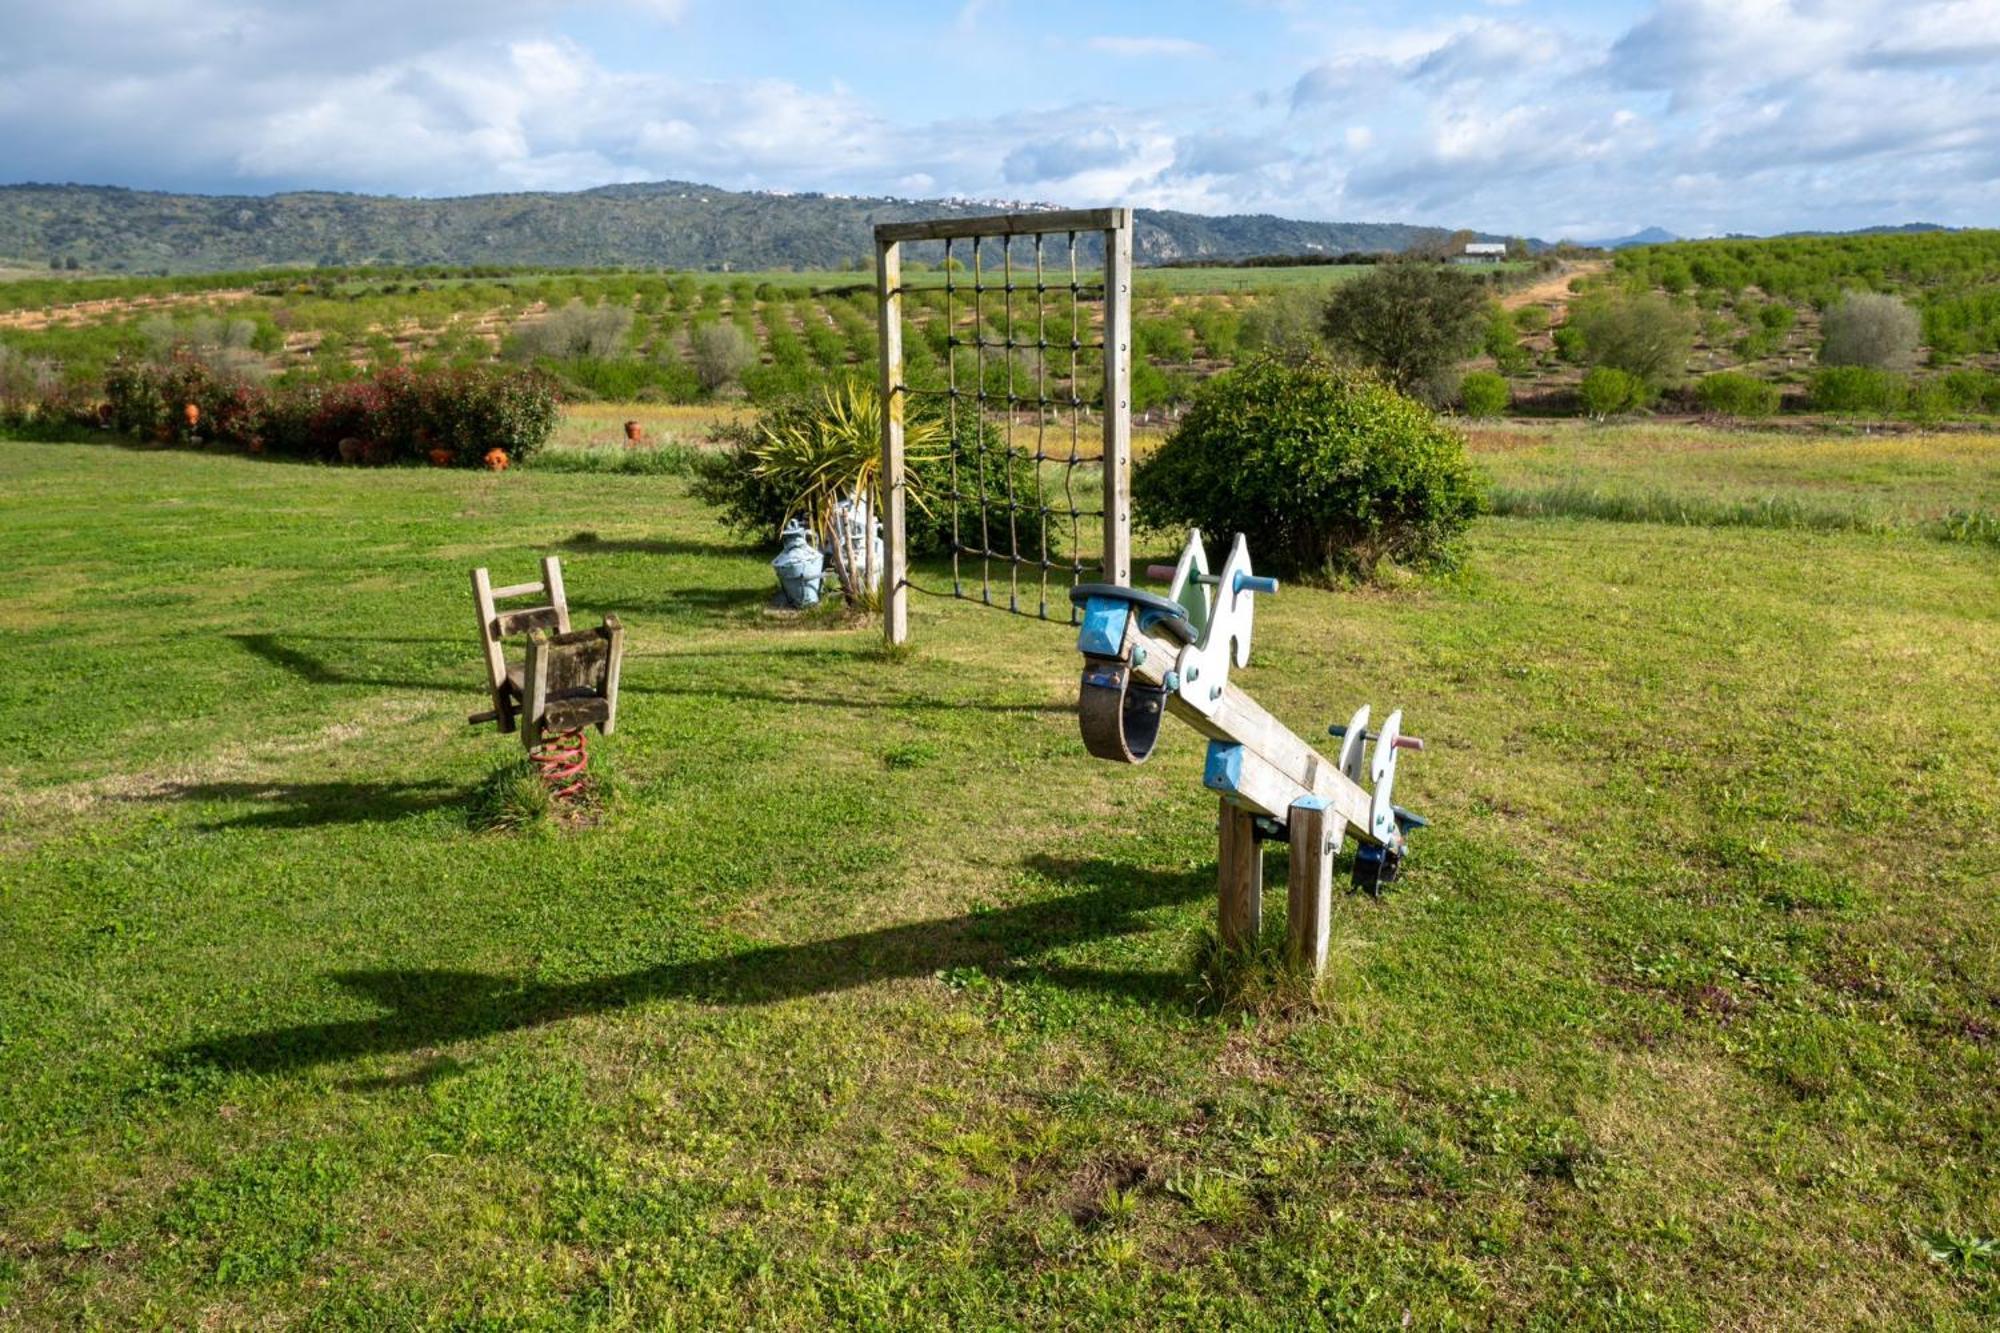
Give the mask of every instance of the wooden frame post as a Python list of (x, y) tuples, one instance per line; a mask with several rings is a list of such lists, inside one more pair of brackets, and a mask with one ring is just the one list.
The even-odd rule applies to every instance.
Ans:
[(1345, 822), (1324, 797), (1306, 796), (1291, 804), (1287, 825), (1291, 855), (1288, 880), (1287, 955), (1291, 967), (1316, 978), (1324, 972), (1328, 954), (1334, 860), (1344, 839)]
[(881, 595), (886, 643), (893, 648), (907, 642), (909, 636), (906, 538), (904, 444), (904, 413), (900, 263), (900, 242), (877, 238), (876, 257), (880, 359), (880, 398), (882, 429), (880, 481), (886, 567), (881, 572)]
[(1255, 945), (1261, 931), (1262, 895), (1262, 851), (1255, 835), (1255, 816), (1224, 799), (1219, 802), (1218, 841), (1218, 933), (1225, 948), (1246, 953)]
[(1103, 499), (1104, 523), (1103, 582), (1126, 586), (1132, 585), (1130, 526), (1130, 387), (1132, 338), (1131, 303), (1132, 243), (1130, 209), (1112, 209), (1113, 221), (1103, 234), (1105, 294), (1104, 312)]
[(987, 239), (1011, 245), (1014, 238), (1068, 235), (1074, 258), (1077, 243), (1093, 234), (1101, 238), (1104, 254), (1102, 489), (1104, 533), (1102, 581), (1131, 586), (1130, 426), (1132, 335), (1133, 209), (1114, 207), (980, 216), (959, 216), (877, 224), (874, 229), (882, 410), (881, 479), (885, 557), (883, 606), (885, 639), (891, 647), (908, 641), (907, 480), (904, 464), (904, 418), (909, 406), (904, 378), (900, 244)]

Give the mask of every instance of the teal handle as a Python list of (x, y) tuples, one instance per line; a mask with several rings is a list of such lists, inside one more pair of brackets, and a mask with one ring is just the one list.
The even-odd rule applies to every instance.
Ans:
[(1239, 573), (1235, 576), (1234, 591), (1239, 594), (1245, 591), (1261, 593), (1276, 594), (1279, 590), (1279, 581), (1274, 578)]

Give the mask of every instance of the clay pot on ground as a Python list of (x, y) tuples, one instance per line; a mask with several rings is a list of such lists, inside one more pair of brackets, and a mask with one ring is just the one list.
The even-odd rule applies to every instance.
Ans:
[(505, 451), (497, 447), (488, 451), (483, 457), (484, 466), (491, 471), (505, 471), (509, 465), (509, 458)]
[(623, 424), (626, 439), (629, 444), (638, 444), (643, 442), (644, 435), (641, 423), (635, 420), (627, 420)]
[(440, 447), (430, 449), (427, 456), (432, 466), (441, 468), (450, 466), (453, 459), (452, 451), (445, 448)]
[(183, 413), (186, 425), (190, 430), (198, 425), (201, 414), (197, 404), (190, 402), (184, 405)]

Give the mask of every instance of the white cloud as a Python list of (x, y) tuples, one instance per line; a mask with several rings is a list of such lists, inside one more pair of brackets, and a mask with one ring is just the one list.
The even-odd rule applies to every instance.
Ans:
[[(2000, 0), (1658, 0), (1616, 37), (1527, 10), (1498, 13), (1465, 0), (1460, 16), (1403, 23), (1333, 23), (1322, 6), (1276, 6), (1290, 45), (1250, 59), (1228, 42), (1139, 34), (1019, 41), (1026, 19), (992, 0), (972, 0), (906, 37), (911, 49), (977, 26), (982, 110), (954, 117), (885, 80), (883, 69), (843, 61), (840, 80), (776, 78), (671, 56), (637, 70), (563, 35), (564, 0), (347, 0), (339, 6), (280, 5), (272, 0), (71, 0), (67, 5), (12, 6), (0, 52), (0, 178), (101, 180), (160, 187), (257, 190), (301, 186), (439, 194), (679, 177), (741, 187), (986, 195), (1458, 224), (1555, 236), (1572, 225), (1612, 234), (1656, 222), (1687, 233), (1711, 224), (1745, 230), (1913, 219), (1990, 223), (2000, 158)], [(595, 21), (617, 12), (647, 28), (687, 20), (690, 0), (588, 0)], [(1088, 101), (1063, 99), (1062, 61), (1091, 72)], [(1263, 81), (1216, 90), (1243, 68), (1264, 71)], [(1177, 59), (1170, 78), (1133, 60)]]

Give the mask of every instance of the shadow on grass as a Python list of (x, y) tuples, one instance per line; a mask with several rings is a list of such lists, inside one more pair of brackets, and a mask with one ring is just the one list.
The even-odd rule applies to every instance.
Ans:
[(332, 979), (387, 1011), (377, 1017), (260, 1030), (203, 1041), (165, 1054), (168, 1063), (261, 1073), (280, 1072), (363, 1056), (405, 1052), (519, 1030), (663, 999), (718, 1005), (763, 1005), (970, 967), (1018, 981), (1032, 980), (1165, 1006), (1178, 1004), (1180, 974), (1037, 965), (1032, 960), (1052, 949), (1149, 930), (1144, 912), (1185, 902), (1212, 891), (1213, 871), (1168, 873), (1102, 860), (1077, 863), (1035, 857), (1028, 864), (1044, 877), (1087, 886), (1086, 892), (1000, 909), (885, 927), (827, 940), (757, 947), (717, 958), (673, 963), (574, 983), (545, 983), (522, 977), (443, 969), (372, 969), (334, 972)]
[(335, 781), (312, 783), (225, 781), (177, 784), (135, 799), (148, 801), (261, 802), (265, 808), (242, 816), (198, 825), (206, 831), (236, 828), (305, 828), (331, 825), (386, 822), (448, 806), (463, 806), (469, 793), (437, 779), (413, 782), (367, 782)]
[[(1004, 703), (916, 694), (871, 698), (836, 695), (804, 678), (795, 689), (706, 687), (695, 681), (668, 688), (635, 679), (634, 661), (682, 663), (711, 658), (752, 657), (789, 665), (799, 660), (868, 662), (867, 649), (790, 649), (774, 645), (768, 649), (725, 652), (630, 653), (620, 687), (623, 694), (657, 697), (698, 697), (792, 706), (906, 712), (971, 710), (998, 713), (1042, 713), (1071, 716), (1076, 708), (1071, 702)], [(254, 655), (310, 684), (453, 693), (466, 696), (470, 705), (484, 700), (484, 684), (477, 665), (476, 647), (468, 631), (467, 669), (452, 679), (423, 679), (370, 674), (348, 668), (294, 645), (301, 642), (442, 642), (446, 640), (349, 639), (338, 636), (282, 636), (260, 633), (238, 633), (227, 636)], [(670, 678), (687, 682), (687, 672), (677, 664)]]
[(571, 598), (569, 603), (573, 625), (580, 627), (586, 623), (594, 623), (607, 614), (615, 614), (626, 620), (647, 615), (679, 619), (728, 617), (734, 619), (769, 602), (778, 590), (775, 578), (769, 587), (688, 587), (667, 589), (654, 598), (625, 597), (615, 602), (599, 602)]
[(738, 544), (692, 541), (673, 538), (602, 538), (585, 530), (555, 544), (558, 550), (575, 553), (632, 554), (742, 558), (747, 557), (767, 557), (776, 552), (777, 544), (773, 540), (767, 553), (762, 545), (752, 542)]

